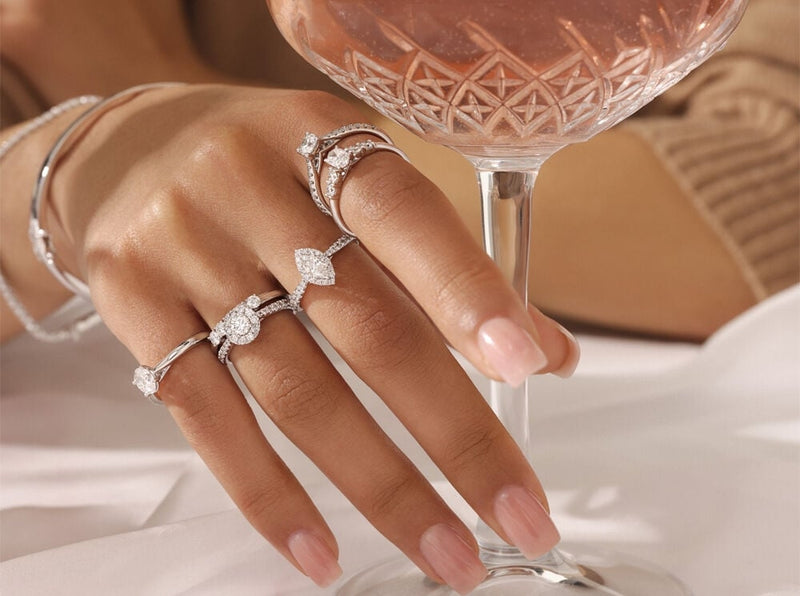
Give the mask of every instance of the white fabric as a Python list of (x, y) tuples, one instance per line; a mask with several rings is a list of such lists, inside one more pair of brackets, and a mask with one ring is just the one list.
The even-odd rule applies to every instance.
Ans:
[[(765, 302), (724, 328), (703, 346), (582, 335), (583, 360), (572, 380), (537, 376), (531, 384), (536, 467), (549, 494), (555, 520), (568, 541), (604, 546), (641, 557), (672, 571), (692, 587), (697, 596), (760, 596), (800, 594), (800, 287), (795, 287)], [(0, 494), (0, 593), (12, 595), (241, 595), (310, 596), (325, 594), (281, 558), (248, 526), (196, 456), (189, 450), (164, 409), (149, 404), (129, 383), (135, 361), (101, 328), (74, 346), (46, 346), (22, 337), (3, 347)], [(265, 420), (264, 431), (311, 493), (339, 539), (346, 575), (397, 551), (362, 519), (320, 473)], [(345, 374), (374, 414), (466, 520), (475, 517), (412, 440), (366, 387), (345, 370)]]

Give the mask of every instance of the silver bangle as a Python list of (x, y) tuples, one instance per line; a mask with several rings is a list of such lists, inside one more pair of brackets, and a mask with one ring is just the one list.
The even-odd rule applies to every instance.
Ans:
[[(94, 312), (85, 315), (56, 330), (49, 330), (37, 323), (35, 318), (31, 315), (9, 284), (0, 269), (0, 290), (10, 309), (22, 324), (27, 332), (37, 340), (49, 343), (56, 343), (68, 340), (76, 340), (86, 331), (100, 321), (100, 317)], [(0, 144), (0, 161), (17, 145), (28, 136), (62, 115), (80, 106), (89, 106), (102, 100), (100, 96), (88, 95), (83, 95), (59, 103), (26, 124), (14, 134)]]
[(97, 103), (78, 117), (60, 136), (46, 157), (37, 178), (32, 195), (29, 224), (29, 235), (34, 253), (38, 260), (42, 262), (59, 282), (76, 295), (90, 299), (89, 289), (86, 283), (63, 268), (60, 264), (49, 234), (41, 227), (41, 210), (48, 191), (53, 171), (58, 164), (59, 158), (78, 141), (78, 133), (92, 125), (107, 112), (121, 104), (131, 100), (144, 92), (152, 89), (173, 86), (181, 83), (155, 83), (131, 87)]

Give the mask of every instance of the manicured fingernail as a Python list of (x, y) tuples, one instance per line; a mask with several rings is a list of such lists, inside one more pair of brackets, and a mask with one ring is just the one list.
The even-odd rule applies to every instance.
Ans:
[(422, 536), (420, 543), (420, 549), (423, 556), (439, 577), (460, 594), (467, 594), (476, 588), (483, 580), (488, 572), (473, 549), (450, 527), (445, 524), (439, 524), (429, 528)]
[(494, 506), (494, 512), (497, 520), (514, 545), (529, 559), (535, 559), (550, 551), (560, 541), (560, 535), (548, 513), (532, 492), (521, 487), (507, 487), (500, 492), (495, 499)]
[(560, 324), (556, 323), (557, 326), (567, 340), (569, 347), (567, 356), (562, 363), (560, 367), (552, 372), (559, 377), (566, 378), (570, 377), (576, 370), (580, 357), (580, 348), (578, 343), (573, 334)]
[(495, 318), (484, 323), (480, 328), (478, 334), (478, 344), (482, 354), (491, 368), (505, 381), (513, 386), (518, 386), (530, 375), (544, 368), (548, 362), (545, 354), (528, 333), (518, 325), (509, 319), (503, 318)]
[(289, 550), (304, 572), (320, 587), (328, 587), (342, 575), (342, 570), (334, 554), (325, 542), (309, 531), (300, 530), (290, 536), (287, 542)]

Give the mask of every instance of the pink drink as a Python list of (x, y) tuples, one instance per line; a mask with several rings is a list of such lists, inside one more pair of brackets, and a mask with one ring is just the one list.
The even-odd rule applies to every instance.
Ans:
[(331, 78), (385, 114), (433, 142), (450, 145), (472, 155), (483, 153), (481, 146), (493, 145), (492, 153), (517, 154), (530, 145), (555, 147), (586, 139), (625, 118), (690, 71), (720, 45), (743, 11), (745, 0), (447, 0), (420, 2), (397, 0), (267, 0), (277, 24), (294, 48)]

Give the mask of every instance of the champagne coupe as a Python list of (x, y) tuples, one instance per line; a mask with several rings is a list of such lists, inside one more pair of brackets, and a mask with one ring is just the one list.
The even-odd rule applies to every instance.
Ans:
[[(677, 82), (721, 47), (740, 19), (747, 0), (267, 0), (280, 32), (310, 63), (375, 109), (428, 141), (452, 147), (474, 164), (481, 189), (484, 247), (527, 303), (531, 196), (538, 171), (545, 160), (561, 147), (585, 140), (623, 120)], [(631, 558), (595, 552), (567, 555), (555, 549), (537, 561), (528, 561), (479, 521), (476, 534), (490, 575), (474, 593), (531, 596), (542, 594), (567, 595), (681, 596), (690, 593), (680, 582), (664, 572)], [(338, 592), (342, 595), (422, 596), (456, 593), (427, 579), (405, 558), (362, 571)], [(516, 388), (490, 380), (488, 401), (525, 453), (529, 453), (527, 386)]]

